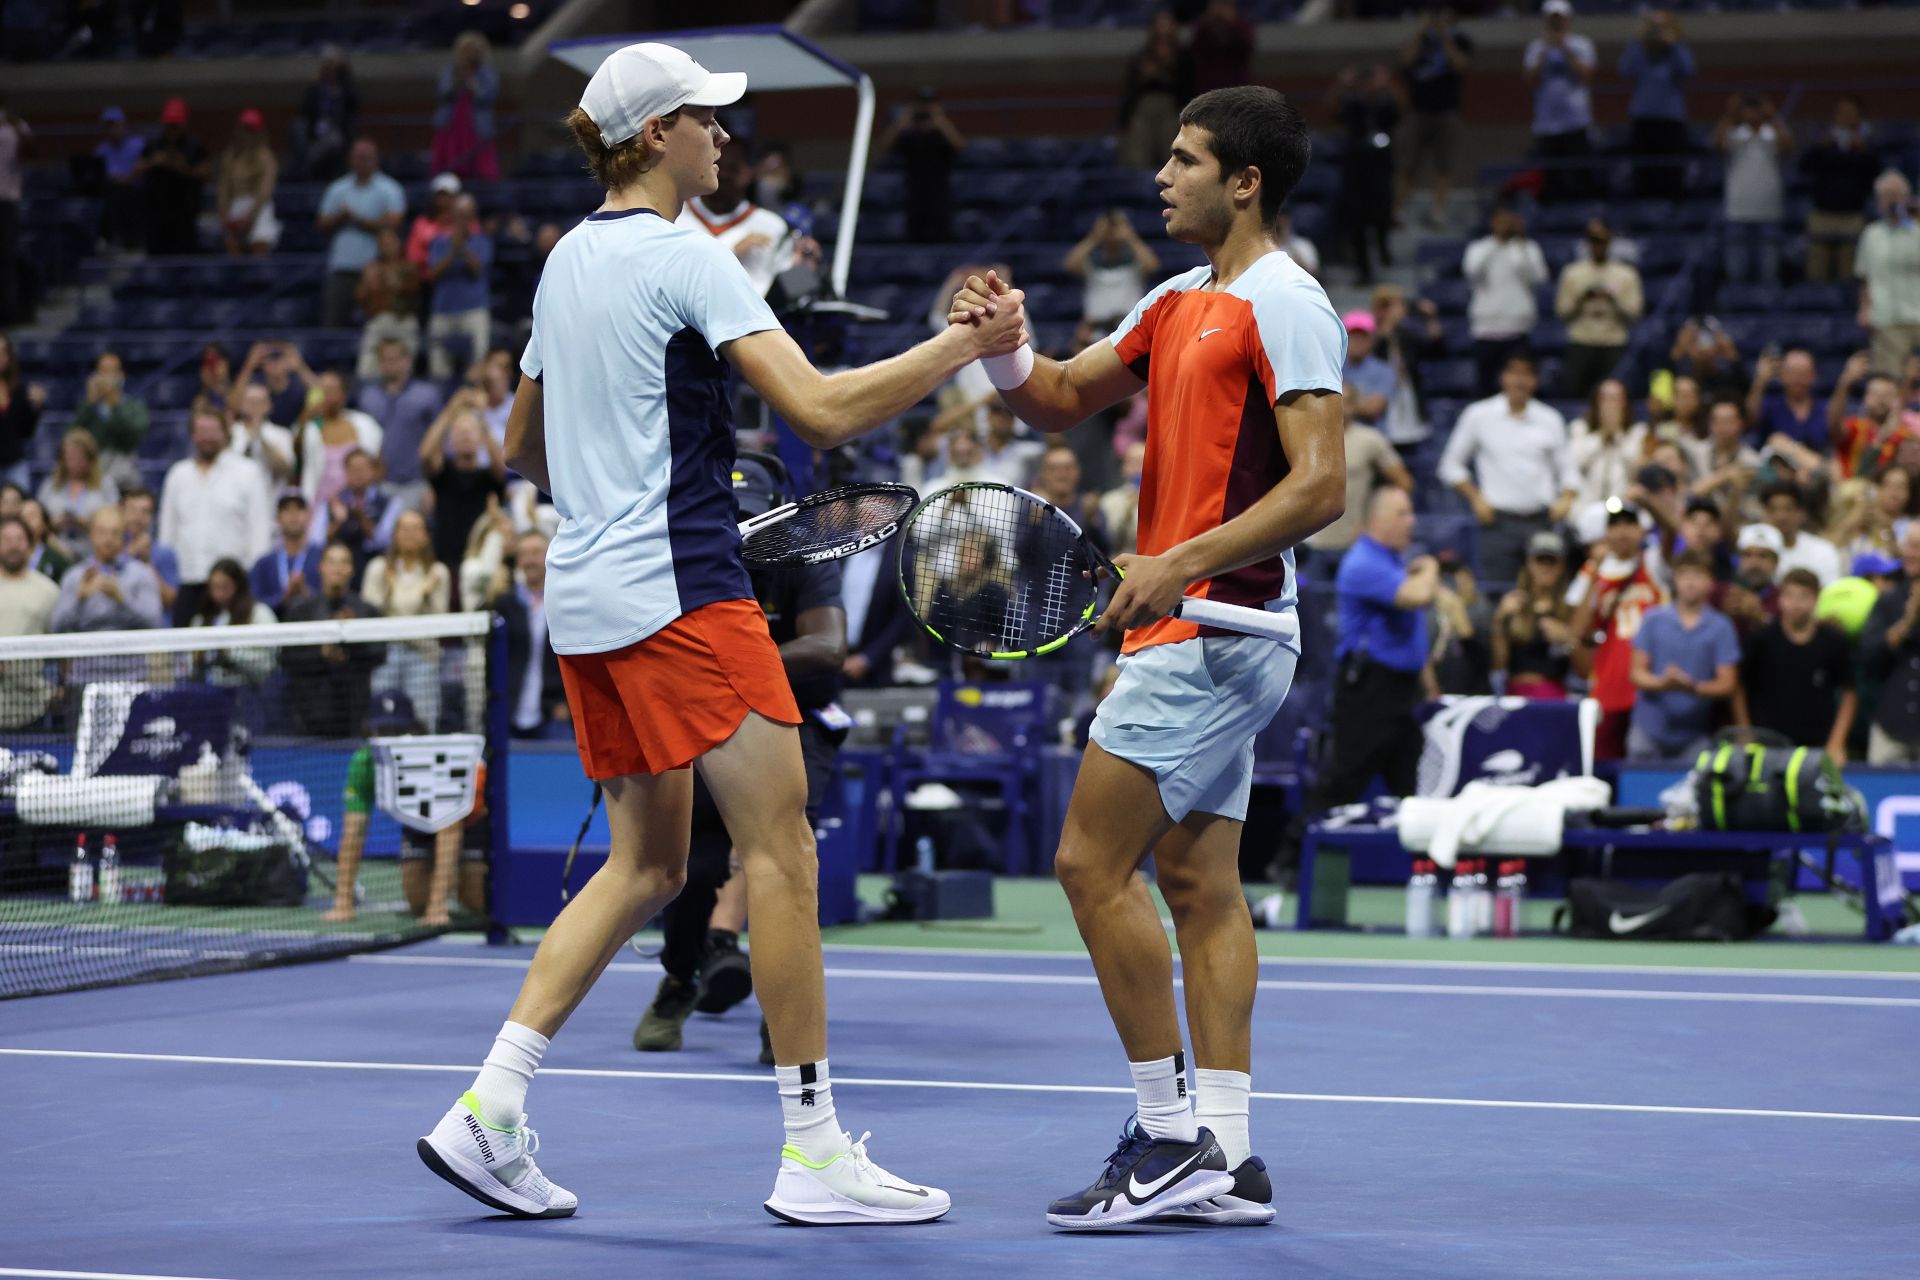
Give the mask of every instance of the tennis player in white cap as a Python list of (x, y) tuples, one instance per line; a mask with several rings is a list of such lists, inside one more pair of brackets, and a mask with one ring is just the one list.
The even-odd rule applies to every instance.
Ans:
[[(827, 450), (901, 414), (978, 357), (1010, 354), (1026, 341), (1019, 299), (874, 366), (823, 376), (781, 329), (738, 261), (708, 233), (674, 226), (685, 200), (715, 191), (719, 153), (728, 139), (714, 112), (747, 91), (744, 73), (710, 73), (678, 48), (650, 42), (619, 49), (599, 67), (568, 123), (607, 195), (603, 205), (559, 241), (544, 270), (506, 437), (510, 464), (552, 496), (562, 521), (549, 549), (545, 620), (561, 665), (582, 764), (605, 789), (611, 838), (609, 860), (550, 927), (479, 1076), (417, 1148), (433, 1171), (484, 1203), (527, 1218), (572, 1215), (578, 1199), (539, 1172), (523, 1107), (528, 1085), (548, 1044), (619, 948), (682, 887), (688, 851), (693, 765), (699, 768), (741, 856), (749, 891), (754, 985), (770, 1028), (786, 1134), (768, 1212), (804, 1224), (921, 1223), (946, 1214), (950, 1197), (882, 1170), (837, 1121), (828, 1065), (814, 839), (804, 816), (806, 789), (795, 702), (740, 556), (731, 478), (735, 454), (726, 365), (734, 366), (805, 442)], [(688, 1131), (663, 1104), (654, 1139)]]

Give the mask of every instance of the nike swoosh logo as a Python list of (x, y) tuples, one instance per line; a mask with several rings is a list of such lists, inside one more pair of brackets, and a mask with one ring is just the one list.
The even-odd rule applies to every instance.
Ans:
[(1611, 932), (1619, 934), (1634, 932), (1665, 915), (1671, 908), (1667, 906), (1661, 906), (1651, 911), (1635, 916), (1626, 916), (1617, 911), (1610, 914), (1609, 921), (1609, 928)]
[(1187, 1173), (1205, 1155), (1203, 1151), (1153, 1182), (1144, 1186), (1139, 1182), (1136, 1174), (1129, 1176), (1128, 1197), (1137, 1204), (1145, 1203), (1177, 1179)]
[(1204, 339), (1212, 334), (1224, 331), (1219, 327), (1208, 329), (1200, 333), (1197, 341), (1204, 341)]
[(898, 1186), (891, 1184), (879, 1184), (884, 1189), (891, 1189), (925, 1199), (929, 1193), (924, 1189)]

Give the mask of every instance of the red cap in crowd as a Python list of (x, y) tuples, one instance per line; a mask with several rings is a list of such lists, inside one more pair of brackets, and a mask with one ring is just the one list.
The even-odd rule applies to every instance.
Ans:
[(238, 117), (238, 123), (240, 127), (252, 130), (263, 130), (265, 126), (263, 114), (258, 110), (250, 107), (243, 110)]
[(162, 110), (160, 118), (163, 124), (184, 126), (188, 123), (189, 115), (188, 108), (183, 98), (175, 97), (168, 100)]

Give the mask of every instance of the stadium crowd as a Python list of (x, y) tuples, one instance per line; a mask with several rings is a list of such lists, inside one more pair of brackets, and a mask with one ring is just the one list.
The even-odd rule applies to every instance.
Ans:
[[(1825, 382), (1813, 350), (1746, 350), (1707, 307), (1636, 347), (1652, 308), (1636, 249), (1597, 207), (1556, 275), (1528, 215), (1593, 197), (1591, 83), (1605, 73), (1565, 0), (1547, 0), (1542, 35), (1525, 50), (1538, 167), (1497, 195), (1458, 261), (1472, 355), (1461, 408), (1445, 422), (1427, 375), (1446, 352), (1445, 316), (1421, 288), (1382, 283), (1347, 313), (1348, 513), (1300, 551), (1304, 608), (1334, 615), (1335, 657), (1365, 643), (1364, 600), (1418, 614), (1395, 659), (1423, 692), (1598, 698), (1602, 757), (1679, 758), (1718, 726), (1752, 724), (1874, 763), (1920, 759), (1920, 444), (1920, 231), (1908, 178), (1879, 152), (1856, 104), (1843, 100), (1806, 145), (1764, 98), (1733, 98), (1706, 142), (1726, 158), (1715, 287), (1841, 282), (1860, 348)], [(499, 301), (523, 319), (541, 264), (564, 228), (479, 203), (500, 170), (487, 42), (463, 35), (440, 81), (427, 204), (414, 208), (358, 125), (348, 64), (331, 53), (305, 92), (285, 161), (289, 171), (328, 180), (315, 214), (327, 255), (319, 302), (328, 327), (358, 330), (353, 360), (315, 370), (297, 342), (273, 338), (202, 353), (184, 455), (153, 485), (149, 414), (114, 350), (99, 354), (77, 405), (56, 405), (0, 339), (0, 635), (497, 610), (517, 628), (512, 727), (520, 736), (567, 736), (566, 707), (543, 637), (544, 549), (557, 515), (502, 458), (525, 324), (501, 323)], [(1143, 402), (1049, 440), (1026, 428), (970, 370), (878, 447), (856, 451), (835, 473), (902, 479), (924, 490), (975, 478), (1030, 486), (1070, 511), (1110, 553), (1132, 550), (1145, 426)], [(281, 161), (258, 110), (242, 110), (217, 161), (177, 98), (143, 136), (117, 107), (101, 112), (102, 248), (273, 260), (284, 225), (274, 208)], [(1425, 182), (1430, 222), (1453, 189), (1462, 84), (1476, 66), (1472, 41), (1438, 10), (1424, 18), (1397, 67), (1355, 67), (1334, 81), (1325, 118), (1339, 127), (1352, 280), (1370, 282), (1408, 192)], [(783, 213), (802, 188), (785, 148), (728, 148), (718, 190), (681, 217), (729, 246), (765, 294), (820, 264), (820, 245)], [(1252, 40), (1233, 4), (1216, 0), (1190, 28), (1157, 18), (1125, 76), (1120, 156), (1141, 166), (1186, 92), (1246, 75)], [(1634, 194), (1663, 199), (1682, 191), (1691, 141), (1685, 91), (1697, 67), (1675, 18), (1652, 12), (1614, 71), (1629, 88)], [(1035, 336), (1058, 355), (1100, 340), (1165, 270), (1124, 207), (1098, 214), (1060, 265), (1085, 291), (1078, 324)], [(909, 239), (947, 243), (951, 168), (970, 144), (930, 92), (902, 109), (880, 141), (903, 172)], [(848, 568), (850, 686), (931, 677), (938, 664), (900, 614), (879, 556)], [(303, 669), (289, 713), (310, 732), (354, 732), (338, 690), (402, 690), (431, 725), (442, 685), (435, 655), (403, 647), (375, 670)], [(0, 195), (18, 188), (27, 124), (0, 112)], [(1811, 194), (1803, 254), (1788, 254), (1786, 191), (1796, 181)], [(1090, 698), (1113, 654), (1091, 642), (1067, 686)], [(27, 461), (42, 418), (68, 420), (48, 470)], [(1536, 353), (1544, 296), (1565, 340), (1557, 360)], [(1318, 273), (1318, 249), (1284, 224), (1279, 241)], [(930, 325), (942, 325), (952, 279), (927, 295)], [(1382, 508), (1383, 489), (1406, 491), (1419, 515)]]

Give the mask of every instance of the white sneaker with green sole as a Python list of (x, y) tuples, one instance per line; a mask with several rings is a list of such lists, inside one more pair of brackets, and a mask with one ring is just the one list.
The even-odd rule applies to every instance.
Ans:
[(910, 1224), (931, 1222), (948, 1213), (952, 1201), (946, 1192), (912, 1183), (888, 1172), (870, 1159), (864, 1146), (871, 1133), (863, 1133), (861, 1140), (849, 1142), (847, 1150), (821, 1163), (810, 1159), (790, 1144), (783, 1147), (774, 1192), (764, 1206), (771, 1215), (797, 1225)]

